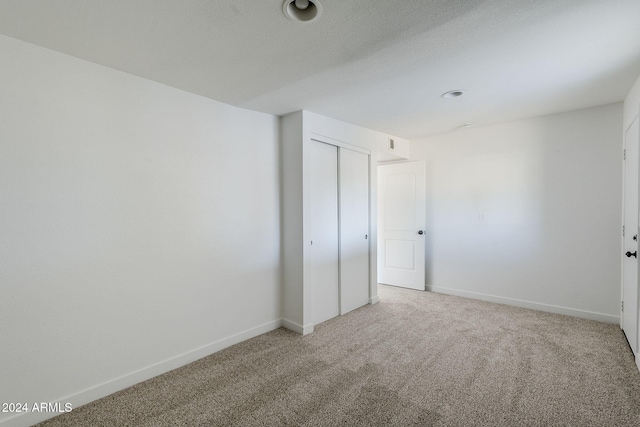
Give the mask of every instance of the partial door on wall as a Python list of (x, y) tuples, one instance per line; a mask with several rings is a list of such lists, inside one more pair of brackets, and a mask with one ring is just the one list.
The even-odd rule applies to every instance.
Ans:
[(344, 314), (354, 309), (367, 304), (369, 297), (369, 191), (369, 155), (348, 149), (341, 148), (339, 152), (339, 169), (340, 243), (340, 313)]
[(425, 290), (425, 166), (424, 162), (404, 162), (378, 166), (378, 279), (379, 283), (421, 290)]
[(625, 132), (624, 193), (624, 223), (622, 276), (622, 309), (621, 324), (633, 353), (638, 354), (638, 239), (638, 225), (640, 220), (638, 216), (638, 169), (640, 160), (639, 155), (640, 125), (638, 115)]
[(308, 209), (307, 219), (310, 225), (311, 232), (309, 244), (309, 252), (310, 284), (312, 292), (312, 320), (314, 324), (323, 322), (339, 314), (339, 262), (338, 189), (338, 150), (336, 146), (330, 145), (312, 140), (308, 147), (308, 152), (313, 160), (308, 165), (309, 194), (306, 201)]
[(305, 201), (309, 234), (309, 252), (308, 256), (312, 296), (312, 320), (314, 324), (320, 323), (340, 314), (344, 314), (369, 302), (369, 155), (364, 153), (314, 140), (311, 140), (307, 148), (310, 160), (307, 167), (308, 193)]

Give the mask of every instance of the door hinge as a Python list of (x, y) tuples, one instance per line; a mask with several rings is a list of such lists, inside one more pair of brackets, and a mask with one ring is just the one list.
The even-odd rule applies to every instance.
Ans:
[(622, 229), (622, 235), (624, 238), (625, 234), (625, 227), (623, 224)]
[(621, 311), (624, 312), (624, 301), (621, 301)]
[(624, 149), (623, 152), (623, 160), (626, 160), (626, 149)]

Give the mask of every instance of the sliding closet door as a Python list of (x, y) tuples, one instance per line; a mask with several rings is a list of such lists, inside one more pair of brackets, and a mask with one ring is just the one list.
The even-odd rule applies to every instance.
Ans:
[(340, 147), (339, 156), (340, 234), (340, 312), (343, 314), (368, 303), (369, 291), (369, 156), (365, 154)]
[(310, 275), (312, 295), (312, 322), (317, 324), (339, 315), (339, 280), (338, 203), (338, 147), (311, 140), (306, 147), (309, 161), (305, 164), (309, 171), (305, 177), (308, 181), (308, 194), (305, 194), (306, 218), (308, 222), (309, 237), (309, 247)]

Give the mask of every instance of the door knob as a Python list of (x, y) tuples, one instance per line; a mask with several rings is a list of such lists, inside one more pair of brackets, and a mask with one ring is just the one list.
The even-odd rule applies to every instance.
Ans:
[(632, 256), (637, 258), (637, 251), (634, 251), (633, 253), (629, 251), (627, 251), (625, 255), (628, 257), (631, 257)]
[(418, 233), (419, 235), (423, 235), (424, 233), (424, 231), (423, 230), (419, 230)]

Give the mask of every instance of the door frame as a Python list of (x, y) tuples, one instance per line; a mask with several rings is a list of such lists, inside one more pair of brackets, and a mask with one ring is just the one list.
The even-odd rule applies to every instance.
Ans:
[[(409, 289), (421, 290), (423, 291), (427, 289), (426, 282), (426, 234), (422, 238), (422, 244), (423, 246), (421, 264), (420, 268), (422, 278), (418, 286), (404, 286), (401, 284), (390, 284), (393, 286), (405, 287)], [(407, 160), (396, 161), (384, 162), (377, 165), (378, 167), (407, 164), (421, 164), (424, 170), (422, 171), (426, 174), (426, 163), (422, 160), (415, 161)], [(425, 233), (426, 233), (426, 177), (425, 175), (423, 185), (424, 190), (422, 211), (423, 213), (422, 223), (416, 226)], [(378, 223), (378, 232), (380, 245), (382, 244), (384, 237), (384, 230), (381, 229), (382, 225), (380, 220)], [(377, 263), (384, 262), (384, 259), (379, 259), (386, 256), (383, 249), (379, 247)], [(379, 188), (380, 198), (382, 200), (384, 188)], [(379, 205), (378, 215), (382, 215), (382, 207)], [(384, 283), (378, 279), (376, 279), (381, 283)], [(379, 199), (379, 203), (383, 202)], [(382, 268), (378, 268), (379, 272)]]
[[(624, 307), (625, 297), (625, 264), (626, 240), (629, 235), (636, 234), (640, 239), (640, 107), (638, 112), (631, 121), (630, 125), (623, 129), (623, 147), (624, 151), (623, 162), (622, 217), (622, 226), (626, 227), (627, 190), (628, 186), (627, 181), (627, 173), (629, 162), (627, 156), (627, 141), (626, 137), (627, 133), (633, 126), (637, 126), (639, 134), (636, 149), (636, 156), (634, 164), (636, 169), (638, 205), (636, 211), (633, 222), (634, 226), (629, 231), (624, 227), (621, 242), (621, 289), (620, 297), (621, 301), (620, 310), (620, 326), (626, 335), (624, 317), (625, 319), (625, 308), (627, 313), (630, 306)], [(636, 262), (636, 294), (634, 322), (635, 322), (635, 335), (631, 338), (636, 347), (635, 349), (630, 345), (636, 359), (640, 353), (640, 318), (639, 314), (640, 310), (640, 270)]]

